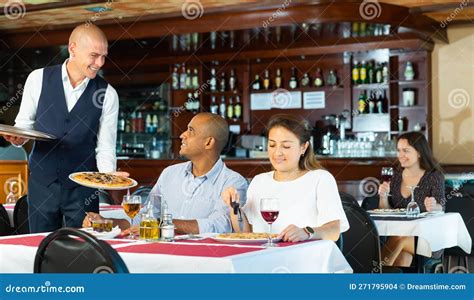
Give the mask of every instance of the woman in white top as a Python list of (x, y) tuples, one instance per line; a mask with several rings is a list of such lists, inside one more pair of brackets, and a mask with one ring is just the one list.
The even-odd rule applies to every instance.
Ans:
[(229, 206), (232, 225), (235, 232), (268, 232), (268, 225), (260, 215), (260, 198), (278, 197), (280, 207), (278, 217), (271, 228), (284, 241), (296, 242), (311, 239), (320, 239), (337, 240), (340, 233), (348, 230), (349, 225), (343, 209), (335, 179), (330, 173), (323, 169), (317, 161), (310, 143), (311, 129), (305, 120), (301, 120), (289, 115), (276, 115), (269, 122), (267, 127), (268, 149), (268, 155), (274, 171), (260, 174), (254, 177), (247, 190), (247, 203), (242, 207), (243, 229), (240, 225), (231, 205), (235, 201), (239, 201), (238, 194), (234, 187), (227, 188), (222, 194), (223, 201)]

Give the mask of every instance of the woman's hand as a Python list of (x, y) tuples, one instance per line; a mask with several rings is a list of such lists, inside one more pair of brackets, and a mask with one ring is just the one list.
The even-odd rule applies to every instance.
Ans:
[(308, 233), (302, 228), (300, 228), (292, 224), (288, 226), (279, 234), (278, 238), (280, 238), (285, 242), (295, 242), (304, 241), (308, 239)]
[(384, 196), (389, 194), (390, 192), (390, 186), (389, 182), (386, 181), (384, 182), (383, 183), (379, 185), (379, 190), (378, 188), (379, 195), (380, 195)]
[(238, 204), (240, 200), (239, 195), (237, 191), (234, 187), (228, 187), (222, 192), (221, 197), (223, 201), (228, 207), (232, 208), (232, 202), (237, 202)]
[(133, 235), (138, 236), (139, 234), (139, 225), (135, 225), (126, 229), (121, 232), (121, 236), (123, 236), (125, 237), (130, 235), (130, 232), (134, 233), (133, 234)]
[(95, 220), (99, 220), (104, 219), (100, 214), (92, 212), (87, 212), (82, 224), (83, 229), (84, 228), (87, 227), (91, 227), (92, 225), (92, 221)]
[(424, 202), (425, 207), (428, 212), (435, 211), (441, 210), (439, 209), (440, 205), (439, 205), (434, 197), (425, 197)]
[(128, 177), (131, 175), (127, 172), (121, 171), (118, 171), (110, 173), (113, 175), (125, 177), (129, 178)]

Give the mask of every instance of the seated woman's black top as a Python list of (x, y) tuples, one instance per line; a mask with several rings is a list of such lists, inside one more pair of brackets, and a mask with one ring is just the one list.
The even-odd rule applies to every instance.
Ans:
[[(439, 204), (441, 204), (444, 210), (446, 202), (445, 193), (445, 182), (444, 175), (438, 171), (433, 171), (429, 172), (427, 170), (420, 180), (418, 186), (415, 190), (415, 200), (419, 206), (421, 212), (426, 212), (424, 201), (425, 197), (434, 197)], [(404, 198), (401, 193), (402, 175), (402, 170), (395, 171), (390, 184), (390, 191), (391, 197), (389, 197), (389, 203), (392, 208), (406, 208), (408, 204), (411, 200), (411, 196)]]

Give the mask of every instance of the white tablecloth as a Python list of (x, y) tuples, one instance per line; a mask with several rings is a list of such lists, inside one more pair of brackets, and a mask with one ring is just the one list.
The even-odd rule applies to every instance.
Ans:
[(459, 213), (444, 213), (444, 214), (427, 217), (409, 221), (403, 220), (398, 221), (374, 220), (380, 236), (414, 236), (418, 237), (418, 241), (416, 253), (431, 258), (431, 253), (442, 249), (457, 246), (461, 248), (468, 254), (471, 250), (472, 240), (462, 218)]
[[(165, 254), (155, 254), (118, 252), (125, 262), (131, 273), (352, 273), (351, 268), (333, 241), (315, 241), (313, 242), (296, 244), (291, 246), (268, 249), (223, 257), (208, 257)], [(0, 273), (32, 273), (34, 260), (37, 247), (7, 244), (1, 242), (9, 236), (0, 238)], [(115, 248), (126, 247), (127, 244), (112, 245)], [(208, 247), (216, 247), (216, 244), (209, 244)], [(140, 240), (133, 243), (144, 243)]]

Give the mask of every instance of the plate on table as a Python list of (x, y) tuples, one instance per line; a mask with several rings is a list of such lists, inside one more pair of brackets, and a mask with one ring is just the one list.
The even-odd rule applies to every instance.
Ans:
[(0, 134), (19, 137), (34, 140), (45, 141), (49, 141), (57, 139), (55, 136), (50, 134), (35, 130), (17, 127), (3, 124), (0, 124)]
[(90, 234), (99, 239), (112, 239), (116, 237), (121, 234), (121, 229), (118, 227), (120, 226), (116, 226), (109, 232), (105, 232), (107, 231), (102, 232), (98, 232), (94, 231), (92, 227), (81, 228), (81, 230), (82, 230)]
[(404, 208), (398, 208), (396, 209), (378, 209), (368, 210), (367, 212), (371, 215), (379, 215), (383, 216), (385, 215), (389, 215), (393, 216), (394, 215), (405, 216), (406, 214), (406, 209)]
[(114, 175), (108, 173), (94, 172), (77, 172), (69, 175), (69, 179), (75, 182), (80, 185), (85, 186), (90, 188), (94, 188), (108, 190), (122, 190), (131, 188), (136, 186), (138, 182), (133, 179), (126, 177)]
[[(210, 238), (220, 242), (225, 243), (248, 243), (252, 244), (257, 243), (264, 243), (268, 241), (268, 233), (226, 233), (222, 234), (219, 234)], [(272, 234), (272, 242), (278, 242), (282, 240), (277, 238), (278, 234)]]

